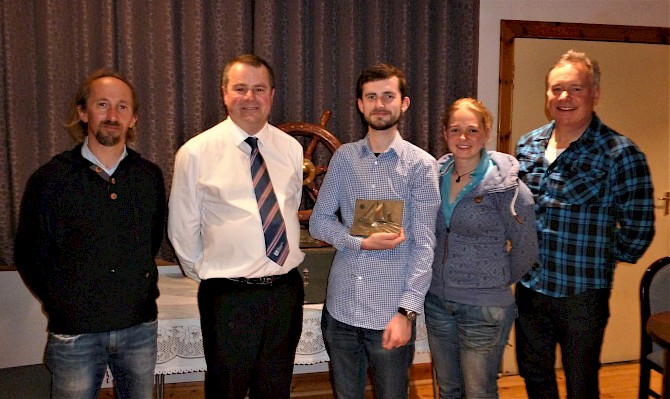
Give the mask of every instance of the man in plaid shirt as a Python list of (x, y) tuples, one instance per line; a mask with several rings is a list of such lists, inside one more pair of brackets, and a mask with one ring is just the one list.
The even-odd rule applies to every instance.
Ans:
[(524, 377), (529, 398), (559, 398), (554, 370), (556, 344), (560, 344), (569, 398), (599, 398), (598, 371), (600, 367), (600, 351), (609, 314), (609, 301), (615, 266), (618, 261), (634, 263), (644, 254), (654, 235), (654, 210), (652, 182), (645, 156), (631, 140), (604, 125), (594, 111), (600, 96), (600, 72), (597, 62), (580, 53), (572, 50), (563, 55), (547, 75), (547, 109), (553, 121), (523, 136), (517, 144), (517, 157), (520, 163), (519, 177), (528, 185), (535, 197), (540, 250), (540, 265), (529, 272), (517, 285), (517, 305), (520, 313), (516, 323), (517, 355), (520, 373)]

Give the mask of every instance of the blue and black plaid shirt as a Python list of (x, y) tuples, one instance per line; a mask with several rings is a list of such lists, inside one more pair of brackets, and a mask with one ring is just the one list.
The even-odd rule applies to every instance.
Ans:
[(517, 144), (517, 157), (520, 163), (519, 176), (533, 192), (536, 203), (538, 234), (540, 249), (540, 266), (530, 271), (521, 281), (523, 285), (538, 292), (555, 297), (571, 296), (592, 289), (611, 288), (616, 261), (635, 263), (643, 254), (650, 244), (654, 235), (654, 213), (653, 190), (650, 173), (645, 156), (631, 140), (605, 126), (594, 113), (590, 125), (579, 139), (571, 144), (550, 165), (545, 157), (545, 151), (554, 127), (552, 122), (523, 136)]

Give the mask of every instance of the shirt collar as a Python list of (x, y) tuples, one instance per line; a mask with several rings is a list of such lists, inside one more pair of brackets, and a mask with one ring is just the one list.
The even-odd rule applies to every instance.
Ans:
[[(480, 151), (481, 157), (480, 161), (477, 167), (474, 171), (470, 173), (473, 179), (478, 178), (477, 184), (485, 176), (488, 171), (489, 167), (495, 163), (490, 159), (488, 152), (484, 147)], [(453, 169), (454, 165), (454, 159), (452, 154), (440, 168), (440, 177), (448, 173)]]
[[(383, 153), (390, 152), (392, 151), (399, 156), (401, 156), (403, 152), (404, 148), (404, 140), (401, 135), (397, 128), (394, 132), (394, 138), (388, 148)], [(362, 155), (372, 154), (373, 152), (369, 144), (369, 137), (367, 134), (362, 141), (362, 148), (361, 146)]]
[(254, 137), (258, 139), (258, 144), (259, 148), (267, 144), (270, 136), (269, 133), (269, 124), (267, 121), (265, 124), (254, 136), (250, 135), (236, 124), (231, 120), (233, 119), (227, 118), (234, 127), (235, 138), (235, 142), (238, 147), (241, 147), (243, 142), (246, 146), (247, 144), (243, 141), (249, 137)]
[(115, 171), (122, 160), (128, 155), (127, 147), (128, 146), (124, 145), (122, 154), (116, 163), (110, 168), (106, 168), (100, 160), (94, 155), (89, 146), (88, 136), (86, 136), (81, 149), (81, 153), (84, 158), (88, 160), (92, 163), (102, 168), (107, 174), (111, 176)]
[[(583, 143), (592, 142), (596, 140), (597, 133), (601, 130), (602, 123), (599, 118), (595, 112), (593, 112), (591, 121), (582, 134), (574, 143)], [(555, 125), (555, 121), (553, 119), (546, 127), (544, 131), (540, 132), (536, 138), (536, 141), (542, 141), (546, 144), (549, 140), (554, 130)]]

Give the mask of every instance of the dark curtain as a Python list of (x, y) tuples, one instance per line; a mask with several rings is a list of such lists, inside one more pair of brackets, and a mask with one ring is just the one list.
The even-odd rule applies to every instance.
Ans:
[[(12, 245), (23, 188), (30, 174), (54, 155), (74, 145), (63, 127), (69, 104), (78, 86), (90, 72), (102, 67), (114, 68), (132, 80), (141, 100), (137, 141), (131, 146), (163, 169), (169, 191), (175, 151), (187, 140), (225, 118), (220, 91), (221, 70), (225, 62), (239, 54), (253, 52), (267, 59), (275, 69), (277, 85), (271, 123), (276, 125), (296, 121), (318, 123), (323, 110), (333, 111), (327, 128), (343, 143), (363, 138), (364, 130), (356, 108), (355, 83), (362, 69), (383, 61), (404, 69), (410, 85), (411, 105), (399, 128), (404, 137), (437, 157), (444, 153), (446, 148), (441, 135), (440, 117), (448, 104), (459, 97), (476, 96), (479, 0), (191, 0), (32, 0), (28, 1), (0, 0), (0, 265), (12, 265)], [(161, 251), (163, 258), (174, 259), (167, 242)]]

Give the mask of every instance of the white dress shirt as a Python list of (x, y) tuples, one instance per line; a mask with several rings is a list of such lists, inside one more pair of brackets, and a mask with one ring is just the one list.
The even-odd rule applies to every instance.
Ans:
[(259, 150), (265, 160), (285, 224), (290, 252), (283, 267), (266, 257), (264, 236), (250, 171), (250, 146), (243, 141), (249, 136), (229, 118), (196, 136), (182, 146), (176, 154), (173, 179), (169, 203), (168, 235), (186, 274), (195, 279), (247, 277), (251, 278), (285, 274), (300, 264), (304, 258), (304, 254), (300, 249), (300, 226), (297, 213), (301, 202), (303, 150), (301, 144), (288, 134), (267, 123), (257, 134)]

